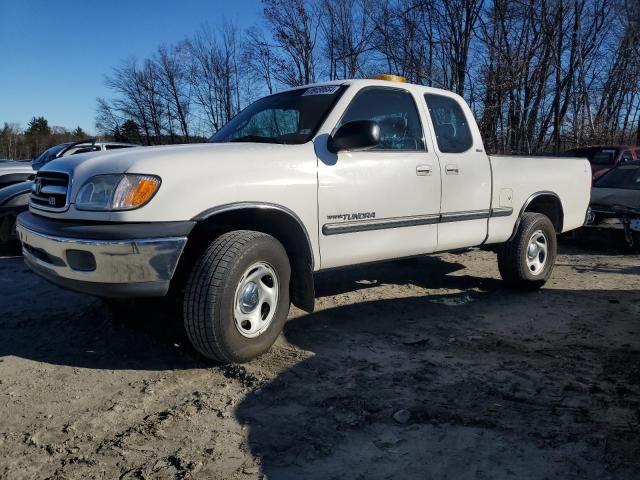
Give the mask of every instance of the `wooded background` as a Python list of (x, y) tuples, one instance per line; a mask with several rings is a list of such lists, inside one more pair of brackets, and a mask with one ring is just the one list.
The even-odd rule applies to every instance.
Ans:
[[(97, 100), (96, 128), (102, 135), (146, 145), (200, 141), (212, 134), (248, 103), (268, 93), (321, 80), (368, 77), (382, 72), (403, 75), (410, 82), (452, 90), (463, 96), (474, 111), (484, 138), (487, 151), (495, 153), (528, 153), (558, 151), (580, 145), (614, 143), (640, 143), (640, 0), (445, 0), (423, 1), (395, 0), (263, 0), (262, 23), (244, 31), (231, 21), (223, 21), (217, 26), (206, 25), (177, 44), (162, 45), (147, 59), (128, 58), (114, 68), (104, 78), (113, 96)], [(0, 135), (0, 157), (5, 156), (6, 135), (21, 135), (6, 124)]]

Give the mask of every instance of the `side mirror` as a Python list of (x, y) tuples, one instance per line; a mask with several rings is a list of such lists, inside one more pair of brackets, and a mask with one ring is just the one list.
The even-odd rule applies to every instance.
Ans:
[(333, 136), (329, 137), (327, 146), (329, 151), (333, 153), (337, 153), (344, 150), (361, 150), (374, 147), (379, 143), (380, 137), (380, 130), (379, 126), (375, 121), (367, 120), (359, 120), (344, 124), (337, 130)]

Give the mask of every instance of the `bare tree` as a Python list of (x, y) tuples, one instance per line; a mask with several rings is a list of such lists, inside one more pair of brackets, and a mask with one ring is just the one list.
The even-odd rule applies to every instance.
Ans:
[(274, 71), (275, 53), (272, 46), (266, 39), (263, 32), (259, 29), (254, 27), (247, 31), (247, 38), (243, 55), (244, 62), (248, 68), (248, 73), (265, 84), (268, 94), (274, 93)]
[(367, 67), (367, 54), (372, 50), (371, 37), (373, 30), (373, 23), (370, 16), (366, 13), (367, 5), (366, 0), (323, 0), (320, 11), (324, 14), (320, 17), (324, 43), (324, 50), (327, 56), (328, 77), (330, 80), (356, 77), (366, 75)]
[[(159, 47), (155, 59), (156, 69), (161, 90), (161, 95), (165, 100), (167, 108), (168, 122), (172, 125), (174, 118), (178, 121), (182, 135), (185, 141), (189, 142), (190, 138), (189, 133), (189, 119), (191, 103), (191, 85), (188, 81), (188, 74), (185, 64), (185, 45), (181, 44), (175, 47), (169, 47), (165, 45)], [(170, 128), (171, 132), (174, 128)]]
[(146, 144), (162, 143), (164, 105), (161, 97), (156, 65), (149, 59), (144, 61), (143, 66), (139, 67), (136, 59), (128, 59), (119, 67), (115, 68), (112, 73), (105, 78), (106, 85), (116, 94), (108, 105), (101, 99), (98, 104), (100, 123), (108, 123), (109, 117), (121, 120), (132, 119), (141, 127)]
[(195, 102), (199, 107), (209, 127), (209, 131), (216, 131), (234, 115), (240, 110), (242, 85), (241, 58), (242, 53), (239, 45), (238, 32), (234, 24), (227, 24), (221, 34), (207, 26), (185, 44), (189, 56), (188, 65), (189, 79)]
[(484, 0), (442, 0), (441, 5), (438, 9), (439, 15), (436, 21), (440, 34), (440, 42), (443, 47), (443, 58), (451, 70), (448, 85), (450, 89), (461, 95), (465, 95), (465, 83), (468, 70), (468, 63), (471, 44), (474, 39), (479, 20), (484, 4)]
[(320, 14), (315, 5), (306, 0), (263, 0), (265, 21), (273, 36), (275, 53), (274, 64), (275, 68), (274, 73), (275, 78), (285, 86), (295, 86), (307, 84), (314, 82), (316, 78), (316, 49), (320, 24), (319, 19)]
[(138, 62), (129, 59), (112, 71), (105, 81), (114, 94), (110, 100), (98, 100), (97, 125), (103, 130), (115, 131), (128, 120), (137, 126), (145, 143), (189, 141), (198, 133), (215, 131), (258, 95), (323, 79), (337, 79), (369, 76), (373, 71), (402, 74), (411, 82), (450, 89), (465, 97), (478, 117), (487, 150), (499, 152), (557, 150), (580, 144), (640, 140), (640, 3), (629, 0), (372, 0), (263, 0), (263, 22), (242, 33), (233, 22), (224, 21), (219, 28), (205, 27), (180, 44), (161, 46), (151, 58)]

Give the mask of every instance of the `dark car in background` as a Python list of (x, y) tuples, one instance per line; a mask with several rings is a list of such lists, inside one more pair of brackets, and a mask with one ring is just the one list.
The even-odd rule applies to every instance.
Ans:
[(587, 158), (591, 164), (593, 179), (596, 180), (613, 168), (624, 163), (640, 160), (640, 146), (634, 146), (614, 145), (612, 146), (590, 146), (571, 149), (565, 152), (565, 156), (580, 157)]
[[(138, 147), (139, 145), (126, 143), (97, 141), (93, 139), (71, 142), (59, 144), (49, 148), (39, 155), (31, 162), (12, 162), (12, 164), (19, 164), (24, 167), (20, 172), (19, 180), (1, 185), (5, 188), (0, 188), (0, 245), (15, 241), (16, 237), (15, 225), (17, 215), (23, 211), (27, 211), (33, 183), (29, 178), (33, 176), (37, 170), (54, 159), (81, 153), (105, 151), (126, 148)], [(12, 180), (18, 179), (15, 168), (11, 170)], [(2, 177), (2, 167), (0, 163), (0, 180)], [(6, 172), (10, 172), (8, 166)]]
[(21, 161), (5, 159), (0, 159), (0, 189), (13, 184), (25, 181), (36, 173), (33, 169), (31, 161)]
[(585, 237), (596, 237), (600, 240), (617, 243), (624, 242), (627, 248), (634, 252), (640, 252), (640, 160), (621, 165), (611, 170), (596, 181), (592, 189), (590, 204), (585, 225), (577, 234)]
[(28, 208), (29, 198), (32, 186), (32, 180), (8, 186), (0, 190), (0, 246), (16, 240), (16, 233), (15, 228), (17, 215)]

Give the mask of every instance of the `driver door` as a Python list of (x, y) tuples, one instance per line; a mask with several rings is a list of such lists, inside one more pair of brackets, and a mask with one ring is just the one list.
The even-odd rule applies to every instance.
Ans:
[(334, 130), (347, 123), (358, 120), (372, 120), (378, 123), (380, 130), (380, 142), (375, 148), (362, 151), (342, 151), (334, 155), (323, 148), (315, 147), (319, 158), (318, 171), (319, 238), (322, 269), (409, 256), (435, 251), (437, 241), (437, 226), (440, 210), (440, 171), (436, 156), (426, 146), (423, 123), (414, 93), (402, 88), (376, 87), (367, 86), (353, 94), (343, 114), (335, 125)]

